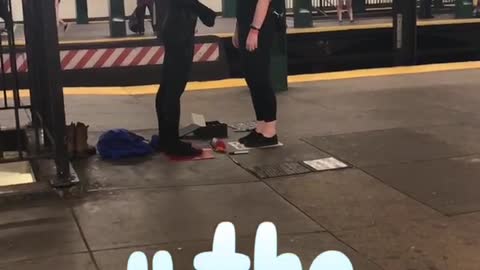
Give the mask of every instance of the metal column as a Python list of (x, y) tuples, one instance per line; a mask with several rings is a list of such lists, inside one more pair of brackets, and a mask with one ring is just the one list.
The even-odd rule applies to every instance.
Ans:
[(433, 18), (432, 7), (432, 0), (421, 0), (420, 3), (419, 18), (424, 19), (428, 19)]
[(300, 28), (313, 27), (312, 8), (312, 4), (311, 0), (294, 0), (293, 4), (294, 12), (294, 27), (296, 28)]
[(25, 24), (25, 35), (27, 47), (27, 51), (29, 74), (29, 80), (31, 88), (32, 115), (34, 125), (41, 125), (44, 135), (45, 145), (51, 148), (56, 166), (57, 176), (51, 180), (51, 184), (55, 187), (67, 187), (79, 181), (71, 175), (70, 164), (67, 151), (64, 100), (63, 89), (61, 81), (61, 70), (58, 37), (54, 1), (23, 0)]
[(124, 0), (110, 0), (108, 1), (109, 5), (109, 14), (110, 36), (113, 37), (125, 37), (127, 34), (126, 22), (125, 7)]
[(394, 47), (394, 65), (416, 65), (417, 38), (417, 28), (416, 24), (417, 20), (416, 11), (416, 0), (394, 0), (393, 3)]
[(89, 22), (88, 11), (88, 7), (87, 0), (76, 0), (76, 23), (79, 24), (88, 24)]

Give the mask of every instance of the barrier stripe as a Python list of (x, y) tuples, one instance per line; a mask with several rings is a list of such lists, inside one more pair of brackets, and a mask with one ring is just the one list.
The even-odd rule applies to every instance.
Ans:
[[(142, 46), (140, 47), (110, 48), (89, 49), (63, 50), (60, 53), (61, 66), (63, 70), (78, 70), (96, 68), (129, 67), (135, 66), (158, 65), (163, 64), (165, 51), (163, 46)], [(220, 51), (219, 44), (215, 43), (206, 43), (202, 44), (195, 44), (194, 51), (194, 62), (209, 62), (218, 61), (220, 56)], [(26, 52), (17, 53), (17, 71), (24, 72), (28, 71), (28, 62)], [(11, 65), (10, 56), (8, 53), (4, 55), (4, 68), (6, 73), (11, 73)]]
[(18, 71), (21, 72), (26, 72), (28, 68), (28, 62), (26, 58), (26, 53), (24, 53), (23, 55), (22, 53), (23, 60), (24, 60), (22, 64), (19, 66)]
[(22, 66), (25, 61), (23, 60), (25, 60), (23, 54), (24, 53), (18, 53), (17, 56), (16, 63), (16, 67), (18, 71), (20, 71), (20, 67)]
[(107, 49), (105, 53), (102, 55), (98, 61), (94, 66), (94, 68), (99, 68), (103, 67), (103, 66), (109, 58), (114, 52), (115, 50), (111, 48), (112, 49)]
[(111, 67), (115, 66), (113, 65), (117, 58), (123, 53), (124, 49), (125, 48), (121, 48), (119, 49), (115, 49), (112, 54), (105, 62), (102, 66), (102, 68)]
[(136, 57), (140, 50), (140, 48), (135, 48), (128, 52), (128, 53), (125, 58), (120, 65), (121, 66), (128, 66), (133, 60)]
[(151, 49), (151, 47), (143, 47), (137, 55), (132, 61), (130, 64), (133, 66), (135, 66), (139, 65), (142, 60), (144, 59), (147, 54)]
[(205, 53), (200, 59), (199, 61), (202, 62), (207, 62), (209, 61), (216, 50), (216, 48), (212, 46), (210, 46)]
[(150, 65), (154, 65), (163, 57), (164, 53), (163, 47), (162, 49), (157, 50), (157, 51), (153, 57), (152, 55), (152, 57), (148, 64)]
[(194, 60), (192, 61), (196, 62), (200, 61), (200, 60), (205, 54), (208, 49), (208, 46), (205, 46), (201, 45), (198, 47), (198, 51), (196, 51), (194, 55)]
[(97, 62), (101, 59), (102, 56), (106, 53), (107, 49), (98, 49), (84, 67), (85, 68), (93, 68)]
[(74, 69), (81, 60), (86, 54), (88, 50), (84, 50), (86, 49), (82, 50), (81, 50), (77, 53), (75, 55), (71, 60), (68, 65), (64, 67), (64, 70), (69, 70)]
[(61, 60), (61, 65), (62, 67), (66, 67), (74, 57), (75, 57), (76, 53), (75, 51), (69, 51), (65, 53), (67, 54), (66, 55), (62, 57), (62, 53), (61, 55), (62, 61)]
[(146, 55), (140, 62), (138, 65), (142, 66), (147, 65), (149, 64), (150, 60), (155, 55), (158, 50), (159, 47), (151, 47), (147, 54)]
[(130, 48), (125, 48), (121, 54), (119, 56), (114, 62), (112, 66), (115, 67), (121, 66), (122, 64), (130, 53), (131, 53), (132, 49)]
[(10, 69), (11, 64), (10, 59), (10, 55), (6, 55), (8, 56), (4, 57), (5, 60), (3, 61), (5, 61), (4, 66), (5, 73), (9, 73), (11, 72)]
[(80, 61), (75, 65), (74, 69), (83, 69), (84, 67), (93, 56), (96, 52), (96, 50), (87, 50), (87, 51)]

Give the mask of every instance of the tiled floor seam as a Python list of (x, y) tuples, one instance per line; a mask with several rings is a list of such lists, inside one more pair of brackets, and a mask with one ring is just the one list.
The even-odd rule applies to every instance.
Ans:
[(451, 214), (447, 214), (446, 216), (450, 218), (458, 218), (463, 216), (467, 216), (473, 214), (480, 213), (480, 210), (475, 210), (473, 211), (468, 211), (459, 213)]
[[(428, 128), (443, 127), (456, 126), (454, 125), (465, 124), (463, 123), (441, 123), (443, 124), (423, 125), (401, 126), (374, 129), (359, 131), (345, 132), (337, 133), (333, 133), (320, 136), (319, 137), (341, 136), (343, 135), (358, 134), (370, 132), (380, 132), (393, 130), (398, 129), (408, 129), (413, 130), (421, 128)], [(300, 141), (306, 142), (304, 138), (306, 138), (304, 137), (299, 139), (302, 140)], [(315, 135), (309, 134), (309, 136), (313, 136)]]
[[(371, 165), (363, 166), (364, 169), (375, 168), (383, 167), (387, 166), (396, 165), (408, 165), (418, 163), (425, 163), (429, 162), (445, 160), (458, 159), (473, 157), (480, 155), (480, 151), (476, 153), (470, 153), (459, 155), (447, 156), (428, 159), (420, 159), (416, 160), (399, 162), (395, 163), (388, 163)], [(361, 170), (359, 167), (355, 167), (357, 168)]]
[(67, 256), (72, 255), (78, 255), (87, 254), (90, 252), (86, 251), (79, 251), (81, 252), (77, 252), (61, 253), (53, 254), (41, 256), (37, 256), (25, 258), (14, 260), (10, 260), (5, 262), (1, 262), (0, 265), (1, 268), (4, 265), (15, 263), (32, 262), (30, 261), (36, 260), (47, 259), (51, 258)]
[(257, 183), (262, 181), (258, 180), (256, 181), (243, 181), (228, 183), (222, 183), (200, 184), (185, 185), (169, 186), (153, 186), (143, 187), (139, 186), (127, 187), (109, 188), (101, 189), (103, 188), (87, 190), (87, 194), (90, 193), (114, 192), (119, 191), (125, 191), (156, 190), (160, 190), (164, 189), (165, 191), (186, 188), (199, 187), (214, 186), (237, 185), (242, 184)]
[[(447, 216), (437, 209), (430, 206), (424, 203), (405, 193), (401, 191), (396, 188), (389, 185), (376, 176), (371, 174), (365, 170), (348, 162), (348, 164), (352, 166), (352, 169), (356, 169), (362, 172), (376, 180), (387, 187), (398, 192), (406, 197), (411, 199), (416, 202), (428, 208), (433, 210), (439, 214), (445, 216)], [(336, 156), (329, 152), (319, 148), (316, 146), (305, 140), (302, 140), (306, 143), (314, 147), (319, 150), (324, 152), (329, 155), (333, 157), (335, 157)]]
[(341, 239), (341, 238), (338, 237), (332, 232), (327, 229), (327, 233), (329, 234), (335, 239), (347, 247), (351, 249), (357, 253), (362, 256), (364, 256), (364, 259), (369, 262), (376, 266), (380, 269), (385, 270), (387, 270), (375, 261), (370, 259), (367, 254), (363, 254), (362, 252)]
[(70, 209), (72, 216), (79, 231), (81, 237), (84, 243), (90, 258), (96, 270), (101, 270), (95, 258), (88, 242), (81, 226), (73, 208), (74, 207), (70, 207)]
[[(270, 185), (269, 185), (267, 181), (264, 181), (260, 180), (260, 182), (264, 183), (268, 188), (290, 205), (296, 209), (306, 217), (316, 224), (321, 228), (325, 230), (325, 228), (314, 219), (310, 216), (304, 211), (298, 207), (285, 197), (276, 190)], [(238, 166), (243, 169), (244, 169), (256, 177), (251, 171), (243, 167), (240, 163), (235, 161), (235, 160), (230, 157), (231, 160)]]
[[(316, 224), (325, 230), (324, 233), (328, 233), (329, 234), (335, 239), (349, 248), (361, 255), (364, 255), (361, 253), (352, 246), (337, 237), (334, 233), (330, 231), (312, 217), (307, 213), (297, 206), (296, 205), (281, 194), (266, 182), (264, 182), (269, 188), (279, 196), (282, 198), (300, 212), (311, 220)], [(382, 269), (385, 269), (376, 263), (377, 262), (372, 261), (367, 257), (366, 256), (366, 260)]]
[[(93, 254), (98, 253), (119, 250), (126, 249), (130, 249), (151, 248), (163, 245), (187, 244), (207, 242), (213, 242), (213, 237), (208, 239), (201, 239), (191, 240), (179, 241), (163, 242), (141, 245), (143, 244), (136, 245), (132, 245), (122, 246), (110, 248), (103, 248), (91, 250)], [(317, 234), (321, 233), (326, 234), (329, 232), (322, 230), (324, 231), (316, 231), (296, 232), (284, 233), (278, 232), (277, 236), (281, 237), (288, 236), (303, 236), (313, 234)], [(256, 236), (256, 234), (240, 235), (237, 237), (237, 241), (242, 240), (249, 239)]]

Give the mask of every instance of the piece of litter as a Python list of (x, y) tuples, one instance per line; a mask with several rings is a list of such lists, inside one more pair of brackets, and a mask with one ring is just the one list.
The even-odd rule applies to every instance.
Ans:
[(193, 124), (197, 125), (201, 127), (206, 127), (206, 121), (204, 116), (200, 114), (192, 113), (192, 120)]
[[(249, 148), (242, 144), (238, 142), (229, 142), (228, 144), (234, 148), (239, 151), (250, 150), (252, 150), (252, 148)], [(277, 145), (268, 146), (264, 147), (260, 147), (259, 149), (275, 148), (279, 147), (284, 146), (283, 144), (279, 142)]]
[(316, 160), (304, 161), (304, 165), (305, 164), (313, 169), (317, 171), (321, 171), (339, 169), (348, 167), (348, 165), (332, 157), (328, 158), (318, 159)]

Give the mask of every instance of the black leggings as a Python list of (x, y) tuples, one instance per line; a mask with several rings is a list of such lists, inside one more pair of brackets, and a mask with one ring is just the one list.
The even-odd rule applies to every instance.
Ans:
[(159, 134), (162, 143), (169, 143), (174, 142), (179, 139), (178, 134), (181, 110), (180, 101), (182, 95), (184, 91), (189, 78), (194, 52), (194, 39), (193, 35), (188, 39), (172, 41), (167, 38), (164, 43), (165, 49), (165, 56), (163, 65), (162, 78), (161, 84), (156, 96), (156, 108), (159, 130)]
[(144, 4), (142, 5), (138, 5), (135, 11), (136, 12), (136, 16), (138, 20), (139, 24), (139, 31), (143, 33), (144, 31), (145, 33), (145, 19), (147, 7), (152, 18), (152, 26), (154, 29), (155, 27), (153, 24), (154, 23), (153, 16), (153, 4)]
[(276, 97), (271, 83), (270, 66), (270, 53), (273, 36), (274, 26), (268, 19), (264, 25), (259, 35), (259, 42), (258, 49), (252, 52), (247, 51), (245, 48), (245, 44), (249, 29), (249, 27), (240, 29), (241, 57), (245, 78), (251, 94), (253, 106), (256, 114), (257, 121), (271, 122), (276, 120), (277, 106)]

